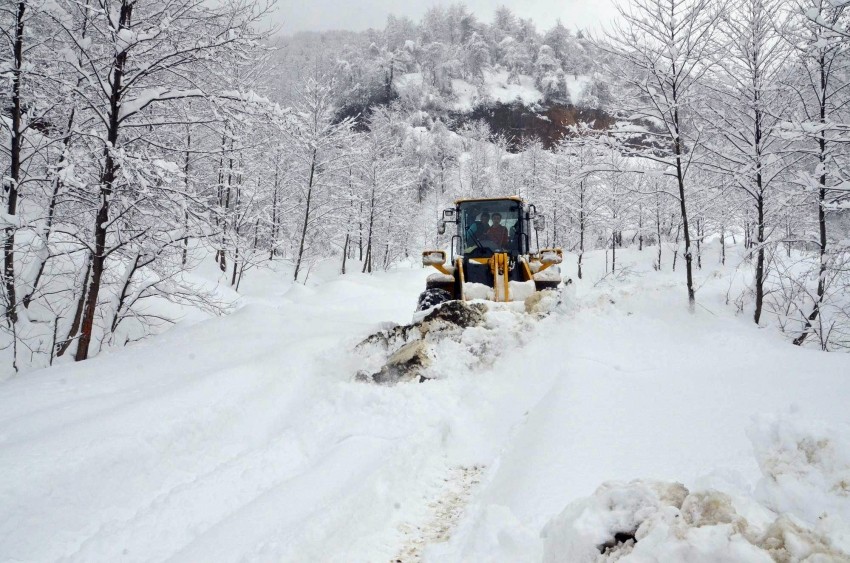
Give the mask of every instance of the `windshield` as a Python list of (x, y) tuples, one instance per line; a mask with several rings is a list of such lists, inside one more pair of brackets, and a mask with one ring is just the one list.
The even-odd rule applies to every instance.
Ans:
[(520, 215), (520, 203), (512, 200), (485, 201), (464, 202), (459, 205), (460, 215), (461, 237), (464, 256), (487, 257), (496, 252), (509, 252), (513, 254), (518, 253), (522, 229), (519, 223)]

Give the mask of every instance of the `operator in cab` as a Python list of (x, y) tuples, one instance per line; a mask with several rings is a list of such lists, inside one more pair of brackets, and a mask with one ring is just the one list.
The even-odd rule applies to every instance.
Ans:
[(478, 246), (486, 237), (487, 232), (490, 228), (490, 214), (487, 212), (482, 212), (477, 220), (470, 224), (466, 232), (466, 245), (472, 247)]

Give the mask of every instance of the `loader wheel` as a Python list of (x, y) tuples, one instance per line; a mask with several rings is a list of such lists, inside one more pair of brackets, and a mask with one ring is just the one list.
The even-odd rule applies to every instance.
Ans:
[(422, 311), (428, 309), (452, 299), (451, 294), (446, 290), (438, 288), (428, 288), (420, 294), (417, 306), (416, 311)]
[(535, 281), (535, 287), (537, 291), (553, 290), (557, 290), (561, 282), (559, 281)]

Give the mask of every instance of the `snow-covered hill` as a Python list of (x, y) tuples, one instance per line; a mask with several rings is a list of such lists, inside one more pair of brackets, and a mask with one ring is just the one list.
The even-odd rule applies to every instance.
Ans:
[[(528, 106), (534, 106), (544, 101), (544, 94), (538, 89), (532, 76), (521, 74), (512, 83), (509, 71), (502, 69), (483, 70), (481, 84), (475, 84), (463, 79), (451, 79), (451, 92), (445, 95), (448, 109), (458, 112), (471, 112), (477, 105), (496, 103), (506, 104), (519, 103)], [(588, 75), (570, 75), (565, 77), (564, 91), (557, 97), (575, 105), (582, 105), (587, 101), (592, 78)], [(423, 83), (423, 77), (421, 72), (403, 74), (394, 81), (394, 86), (400, 97), (418, 97), (428, 92)]]
[[(590, 253), (574, 302), (538, 323), (496, 323), (483, 338), (497, 339), (496, 352), (470, 372), (460, 368), (470, 349), (456, 348), (457, 369), (446, 369), (439, 380), (385, 388), (353, 381), (363, 359), (351, 350), (358, 341), (387, 322), (407, 322), (427, 271), (407, 266), (373, 276), (314, 271), (309, 286), (287, 284), (283, 273), (258, 271), (246, 283), (242, 307), (231, 316), (182, 325), (161, 336), (82, 363), (39, 371), (0, 384), (0, 549), (3, 560), (24, 561), (385, 561), (389, 559), (447, 561), (540, 561), (544, 552), (555, 560), (577, 561), (557, 546), (585, 546), (617, 518), (591, 495), (604, 481), (642, 479), (682, 482), (692, 493), (714, 488), (729, 496), (756, 536), (782, 513), (836, 550), (848, 549), (848, 520), (850, 357), (793, 347), (773, 330), (760, 330), (725, 303), (728, 289), (742, 283), (734, 267), (716, 267), (709, 246), (699, 278), (699, 308), (688, 315), (679, 272), (652, 272), (653, 250), (617, 252), (624, 275), (604, 277), (605, 252)], [(679, 538), (695, 549), (726, 548), (712, 526), (697, 532), (715, 543)], [(637, 485), (616, 497), (648, 502)], [(740, 560), (723, 551), (702, 551), (707, 560)], [(650, 545), (670, 546), (656, 522)], [(812, 543), (806, 537), (794, 544), (800, 554)], [(585, 514), (580, 526), (570, 514)]]

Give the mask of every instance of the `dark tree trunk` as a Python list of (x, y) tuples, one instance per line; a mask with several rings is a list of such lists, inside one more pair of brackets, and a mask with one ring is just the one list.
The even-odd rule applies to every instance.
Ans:
[[(75, 360), (80, 361), (87, 359), (93, 331), (99, 294), (105, 269), (107, 233), (109, 218), (109, 206), (119, 167), (113, 156), (113, 151), (117, 150), (120, 124), (119, 117), (121, 98), (123, 93), (122, 82), (125, 67), (129, 53), (124, 49), (116, 54), (113, 62), (107, 137), (107, 142), (104, 148), (104, 165), (100, 185), (100, 206), (96, 215), (94, 237), (94, 251), (91, 256), (91, 277), (81, 324), (81, 330)], [(124, 0), (121, 5), (118, 30), (129, 29), (134, 3)]]
[(372, 273), (372, 258), (373, 254), (372, 249), (373, 244), (372, 244), (374, 220), (375, 208), (375, 192), (374, 187), (371, 194), (370, 211), (367, 236), (366, 251), (362, 273)]
[[(190, 153), (191, 147), (191, 133), (190, 126), (187, 125), (187, 147), (184, 160), (184, 184), (187, 194), (189, 190)], [(189, 217), (188, 208), (184, 212), (184, 245), (182, 253), (182, 264), (185, 268), (188, 260), (188, 247), (189, 243), (188, 232), (188, 221)], [(186, 201), (184, 205), (188, 205), (188, 201)]]
[(756, 229), (758, 250), (757, 250), (755, 274), (755, 300), (754, 323), (759, 323), (762, 312), (764, 297), (765, 258), (764, 239), (764, 199), (760, 190), (756, 200), (758, 223)]
[(91, 257), (88, 258), (86, 268), (80, 288), (80, 293), (74, 317), (66, 338), (62, 344), (57, 348), (56, 356), (60, 357), (66, 352), (79, 333), (80, 326), (83, 312), (85, 308), (89, 278), (91, 271)]
[(585, 228), (584, 193), (584, 182), (580, 181), (580, 194), (579, 221), (580, 235), (578, 259), (578, 270), (577, 274), (579, 279), (582, 279), (582, 263), (584, 250)]
[[(826, 289), (825, 282), (827, 266), (827, 230), (825, 212), (825, 207), (827, 191), (826, 187), (827, 181), (826, 170), (827, 150), (825, 132), (821, 131), (818, 140), (820, 171), (818, 197), (818, 218), (820, 250), (819, 255), (819, 273), (817, 291), (817, 297), (810, 314), (806, 319), (802, 333), (792, 342), (799, 346), (804, 343), (819, 315)], [(821, 124), (826, 124), (827, 100), (826, 96), (827, 82), (827, 62), (822, 54), (819, 61), (821, 93), (820, 106), (820, 120)]]
[(299, 247), (294, 275), (294, 280), (297, 281), (303, 258), (311, 209), (312, 195), (313, 191), (317, 156), (317, 152), (314, 148), (312, 155), (311, 164), (308, 181), (308, 186), (304, 219), (302, 226)]
[(638, 238), (639, 246), (639, 251), (643, 251), (643, 217), (642, 206), (639, 206), (639, 234)]
[(662, 266), (662, 234), (661, 223), (660, 206), (660, 202), (656, 194), (656, 224), (657, 246), (658, 250), (657, 255), (657, 270), (660, 271)]
[(276, 161), (275, 168), (275, 173), (273, 195), (272, 215), (271, 246), (269, 260), (273, 260), (276, 254), (277, 248), (277, 242), (279, 227), (278, 207), (279, 189), (279, 163)]
[(614, 273), (616, 269), (616, 231), (612, 235), (611, 249), (612, 253), (611, 268), (611, 272)]
[[(680, 139), (677, 134), (674, 144), (674, 148), (676, 156), (676, 165), (677, 181), (679, 193), (680, 208), (685, 247), (684, 254), (686, 270), (686, 278), (689, 308), (693, 312), (695, 305), (695, 292), (693, 280), (692, 265), (691, 240), (690, 238), (687, 211), (685, 200), (685, 191), (684, 174), (682, 160), (682, 149)], [(675, 121), (678, 127), (678, 109), (674, 112), (676, 116)]]
[[(226, 187), (223, 191), (223, 219), (221, 225), (221, 243), (219, 255), (219, 266), (222, 273), (226, 273), (227, 269), (227, 262), (226, 239), (227, 231), (229, 227), (229, 219), (228, 215), (230, 208), (233, 183), (233, 158), (228, 158), (228, 165), (227, 182)], [(230, 154), (232, 154), (233, 144), (233, 139), (230, 140)]]
[(678, 253), (678, 246), (681, 229), (681, 223), (677, 227), (675, 242), (675, 247), (672, 266), (672, 271), (675, 272), (676, 268)]
[[(23, 49), (26, 3), (22, 1), (18, 3), (16, 16), (13, 46), (11, 138), (10, 143), (10, 177), (7, 183), (7, 215), (16, 216), (21, 168), (22, 136), (22, 110), (21, 89), (23, 58)], [(14, 325), (18, 321), (15, 269), (15, 227), (11, 226), (5, 230), (4, 254), (4, 282), (6, 294), (7, 305), (6, 314), (10, 325)]]
[(349, 247), (350, 233), (346, 233), (342, 255), (342, 259), (341, 274), (345, 275), (346, 271), (346, 264)]

